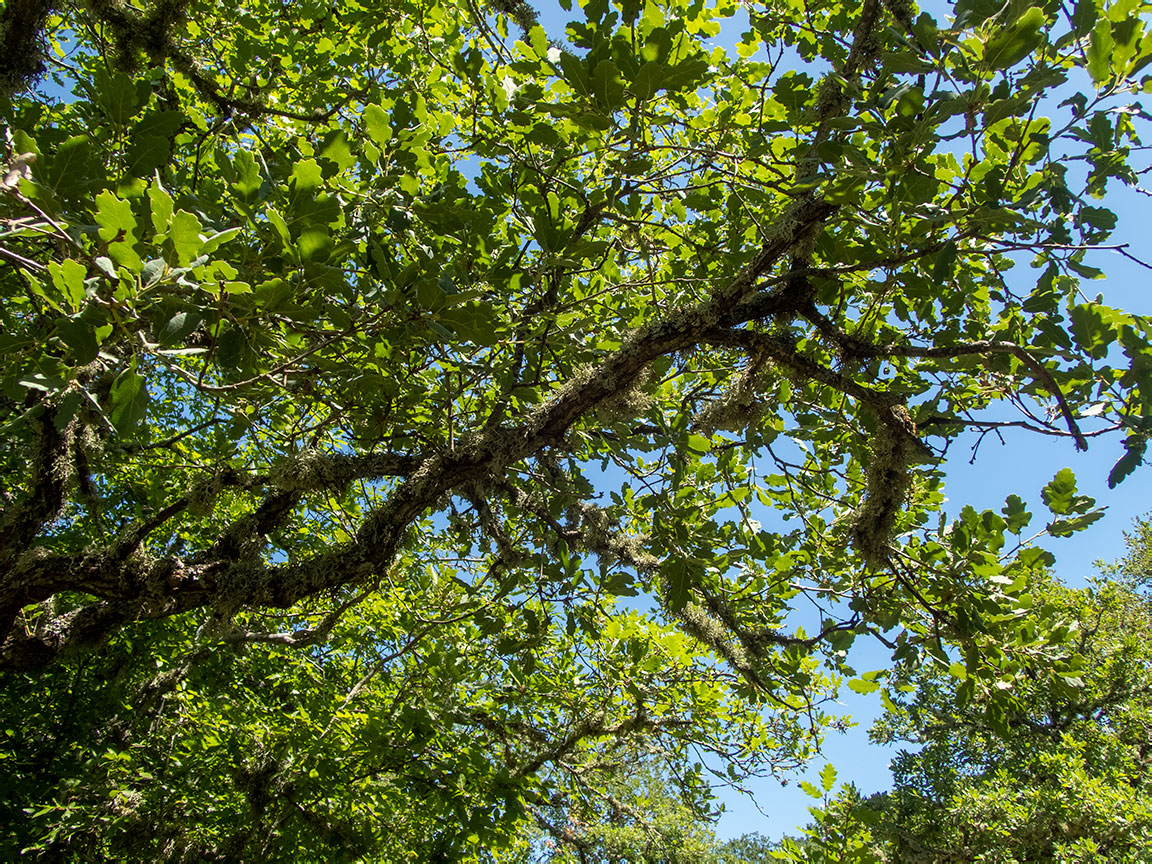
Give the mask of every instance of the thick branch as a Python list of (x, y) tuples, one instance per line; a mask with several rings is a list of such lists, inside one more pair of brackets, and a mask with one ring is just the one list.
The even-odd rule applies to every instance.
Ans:
[(953, 346), (920, 347), (912, 346), (877, 346), (853, 340), (845, 345), (853, 356), (864, 357), (953, 358), (963, 356), (1007, 353), (1016, 356), (1048, 390), (1056, 400), (1078, 450), (1087, 450), (1088, 444), (1076, 421), (1074, 414), (1061, 389), (1049, 370), (1026, 348), (1011, 342), (985, 340)]
[(30, 430), (37, 440), (29, 470), (29, 493), (22, 501), (5, 509), (0, 516), (0, 567), (9, 568), (17, 556), (25, 551), (45, 526), (56, 517), (64, 503), (64, 463), (67, 458), (68, 430), (62, 433), (55, 427), (56, 410), (42, 403), (42, 410), (29, 412), (26, 416)]
[(879, 410), (889, 409), (901, 400), (886, 392), (867, 387), (832, 369), (822, 366), (798, 351), (790, 340), (771, 334), (742, 329), (730, 330), (716, 328), (707, 335), (708, 340), (714, 344), (730, 345), (767, 357), (805, 379), (818, 382), (856, 399)]
[(782, 217), (786, 230), (757, 254), (730, 283), (706, 301), (671, 313), (638, 330), (626, 343), (591, 370), (570, 380), (562, 389), (518, 426), (486, 429), (460, 439), (453, 451), (440, 453), (423, 461), (391, 494), (388, 501), (369, 515), (353, 543), (301, 563), (268, 568), (245, 602), (285, 608), (318, 591), (368, 577), (386, 567), (394, 557), (407, 526), (448, 491), (498, 472), (540, 450), (560, 443), (569, 429), (582, 417), (607, 400), (628, 389), (655, 358), (698, 345), (726, 313), (753, 293), (757, 280), (834, 212), (835, 207), (820, 200), (802, 203)]
[[(156, 563), (147, 571), (136, 572), (128, 561), (119, 569), (108, 566), (107, 555), (79, 559), (55, 556), (30, 563), (35, 589), (20, 592), (24, 602), (70, 589), (117, 599), (114, 627), (124, 620), (168, 615), (207, 605), (288, 607), (319, 592), (351, 584), (362, 584), (390, 566), (411, 523), (450, 491), (499, 473), (530, 455), (559, 444), (573, 425), (602, 403), (629, 389), (655, 358), (698, 345), (728, 312), (754, 294), (758, 281), (832, 214), (835, 206), (813, 199), (792, 206), (781, 218), (776, 236), (728, 284), (702, 303), (671, 312), (636, 331), (622, 347), (605, 357), (597, 367), (575, 377), (523, 422), (511, 427), (491, 426), (462, 437), (453, 449), (420, 459), (381, 453), (360, 457), (304, 451), (268, 477), (279, 487), (252, 513), (229, 526), (213, 547), (185, 562), (171, 557)], [(260, 554), (266, 535), (282, 524), (306, 494), (359, 478), (404, 477), (385, 502), (368, 515), (353, 541), (302, 561), (266, 567)], [(149, 600), (132, 605), (125, 591), (147, 593)], [(800, 306), (780, 304), (781, 311), (796, 315)], [(65, 637), (54, 644), (72, 644)]]

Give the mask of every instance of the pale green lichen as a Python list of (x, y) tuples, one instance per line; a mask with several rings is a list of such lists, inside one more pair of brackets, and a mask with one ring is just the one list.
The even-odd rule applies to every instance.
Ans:
[(349, 473), (345, 464), (346, 459), (337, 454), (328, 454), (317, 448), (308, 448), (288, 456), (276, 463), (270, 472), (269, 478), (272, 484), (285, 491), (307, 494), (340, 491), (349, 481)]
[(267, 581), (267, 569), (261, 557), (264, 544), (253, 529), (245, 532), (237, 531), (232, 534), (239, 548), (239, 559), (218, 575), (211, 605), (222, 619), (228, 620), (244, 605), (251, 602), (263, 592)]
[(209, 476), (197, 478), (191, 485), (186, 493), (188, 515), (196, 517), (204, 517), (210, 515), (214, 509), (215, 503), (223, 487), (223, 476), (221, 472), (215, 472)]
[(595, 410), (597, 419), (606, 424), (631, 420), (646, 413), (654, 406), (655, 400), (646, 390), (652, 382), (651, 367), (646, 367), (624, 386), (617, 389), (614, 394), (596, 406)]
[(649, 553), (646, 546), (648, 538), (641, 534), (628, 534), (615, 528), (611, 517), (605, 509), (579, 500), (569, 507), (568, 519), (579, 524), (581, 532), (581, 542), (584, 547), (597, 554), (604, 566), (609, 567), (621, 562), (642, 572), (654, 571), (659, 565), (659, 560)]
[(781, 242), (793, 238), (800, 223), (799, 218), (799, 211), (806, 201), (793, 201), (788, 204), (766, 227), (763, 233), (763, 243), (766, 248)]
[(916, 453), (910, 434), (891, 423), (879, 422), (871, 440), (870, 459), (865, 478), (866, 487), (863, 501), (853, 517), (851, 531), (852, 543), (870, 567), (879, 568), (886, 566), (888, 549), (896, 524), (897, 518), (905, 501), (911, 482), (909, 467)]
[(728, 388), (719, 398), (705, 405), (692, 421), (692, 427), (703, 435), (710, 435), (718, 431), (742, 432), (757, 422), (766, 410), (767, 406), (761, 395), (761, 384), (764, 362), (759, 358), (752, 358)]
[(680, 614), (681, 625), (686, 633), (714, 650), (734, 669), (750, 680), (758, 680), (756, 674), (749, 664), (747, 656), (742, 647), (731, 640), (727, 631), (722, 624), (696, 603), (687, 603)]

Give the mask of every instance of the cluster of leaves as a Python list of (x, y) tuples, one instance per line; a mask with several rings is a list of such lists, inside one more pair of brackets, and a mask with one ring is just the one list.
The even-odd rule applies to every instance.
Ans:
[(1064, 620), (1073, 634), (1063, 664), (1034, 663), (998, 698), (973, 696), (962, 664), (930, 663), (891, 691), (885, 716), (872, 728), (872, 738), (881, 742), (905, 741), (914, 745), (892, 761), (894, 789), (864, 798), (850, 785), (835, 793), (835, 776), (829, 765), (821, 787), (805, 787), (823, 805), (812, 809), (816, 820), (799, 840), (786, 839), (772, 854), (778, 859), (802, 862), (1148, 861), (1152, 840), (1152, 788), (1148, 776), (1152, 722), (1152, 660), (1147, 634), (1152, 622), (1152, 601), (1148, 593), (1148, 557), (1152, 549), (1152, 522), (1143, 520), (1130, 540), (1129, 556), (1080, 589), (1069, 589), (1041, 570), (1030, 575), (1030, 588), (1047, 612)]
[[(614, 772), (630, 753), (652, 759), (698, 804), (709, 769), (730, 780), (796, 766), (815, 751), (850, 643), (868, 632), (887, 640), (899, 670), (960, 647), (973, 701), (990, 695), (989, 722), (1007, 722), (1002, 693), (1038, 658), (1058, 657), (1071, 633), (1025, 589), (1042, 554), (1027, 545), (1025, 502), (941, 523), (943, 457), (959, 433), (1016, 427), (1086, 445), (1092, 435), (1124, 434), (1128, 452), (1109, 477), (1116, 484), (1140, 466), (1152, 428), (1150, 323), (1081, 292), (1116, 220), (1100, 200), (1112, 184), (1138, 182), (1144, 112), (1135, 101), (1152, 47), (1139, 2), (958, 3), (946, 21), (892, 0), (835, 4), (588, 0), (561, 34), (547, 32), (522, 5), (154, 1), (137, 7), (105, 2), (6, 5), (0, 30), (36, 47), (52, 71), (45, 87), (2, 97), (6, 166), (0, 198), (0, 429), (0, 664), (7, 716), (5, 848), (80, 859), (119, 856), (182, 860), (496, 855), (528, 821), (571, 849), (616, 803)], [(1085, 527), (1098, 513), (1063, 471), (1044, 492), (1054, 535)], [(1035, 285), (1008, 272), (1030, 254)], [(732, 52), (708, 40), (738, 29)]]
[(616, 790), (614, 777), (643, 760), (689, 767), (673, 787), (702, 801), (708, 788), (691, 764), (693, 747), (742, 758), (731, 742), (730, 723), (747, 735), (785, 735), (789, 732), (729, 698), (723, 678), (691, 656), (684, 636), (633, 616), (612, 622), (617, 638), (549, 631), (539, 606), (483, 608), (445, 623), (440, 603), (451, 593), (449, 574), (429, 572), (424, 581), (396, 588), (376, 602), (366, 601), (333, 628), (324, 647), (304, 652), (233, 642), (230, 651), (184, 650), (190, 636), (159, 622), (131, 641), (33, 679), (6, 681), (2, 855), (39, 852), (81, 860), (359, 860), (368, 853), (382, 860), (447, 860), (516, 845), (526, 817), (561, 843), (598, 824), (605, 808), (644, 815), (627, 830), (643, 838), (655, 809), (632, 789)]

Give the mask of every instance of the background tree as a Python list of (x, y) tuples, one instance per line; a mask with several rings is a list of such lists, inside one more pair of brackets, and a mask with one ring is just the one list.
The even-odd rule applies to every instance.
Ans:
[(885, 859), (880, 850), (880, 844), (873, 836), (870, 826), (875, 825), (880, 815), (868, 802), (863, 801), (854, 784), (849, 783), (836, 790), (836, 769), (828, 762), (820, 774), (820, 787), (802, 780), (802, 787), (811, 798), (819, 800), (821, 805), (809, 808), (814, 820), (803, 828), (799, 837), (784, 837), (771, 854), (771, 859), (812, 864), (878, 864)]
[(641, 753), (624, 754), (623, 763), (610, 766), (597, 799), (557, 801), (553, 818), (537, 820), (539, 829), (528, 848), (531, 861), (590, 864), (594, 862), (637, 862), (641, 864), (664, 864), (669, 861), (690, 864), (721, 864), (721, 849), (710, 824), (714, 815), (705, 796), (685, 801), (682, 782), (669, 774), (663, 761)]
[[(691, 801), (712, 768), (731, 778), (790, 769), (814, 753), (848, 646), (865, 632), (885, 638), (902, 668), (961, 644), (973, 693), (994, 705), (1031, 659), (1062, 657), (1064, 630), (1012, 589), (1043, 555), (1026, 544), (1024, 501), (941, 525), (942, 461), (962, 430), (1024, 429), (1085, 447), (1092, 435), (1124, 434), (1127, 452), (1109, 478), (1119, 483), (1141, 463), (1149, 434), (1149, 323), (1081, 292), (1116, 220), (1100, 197), (1143, 172), (1136, 93), (1152, 47), (1137, 3), (958, 3), (946, 21), (894, 0), (806, 7), (802, 2), (587, 2), (561, 34), (536, 26), (531, 9), (431, 3), (234, 4), (165, 0), (134, 6), (97, 1), (6, 4), (0, 34), (24, 52), (7, 66), (2, 230), (0, 664), (9, 715), (5, 844), (53, 858), (495, 858), (526, 821), (562, 823), (571, 801), (602, 802), (623, 752), (657, 752)], [(1099, 516), (1065, 470), (1045, 490), (1052, 534), (1069, 534)], [(18, 88), (44, 62), (68, 99)], [(742, 30), (731, 52), (707, 42), (726, 26)], [(1036, 282), (1008, 274), (1026, 260)]]
[(986, 701), (967, 689), (965, 663), (927, 666), (908, 682), (906, 698), (897, 699), (873, 733), (880, 741), (905, 740), (921, 745), (914, 751), (903, 751), (893, 763), (894, 789), (884, 797), (881, 836), (888, 842), (893, 861), (1147, 861), (1152, 843), (1152, 793), (1147, 765), (1152, 754), (1152, 668), (1147, 636), (1152, 624), (1152, 605), (1147, 594), (1135, 591), (1150, 550), (1148, 521), (1142, 521), (1126, 559), (1111, 569), (1110, 579), (1098, 579), (1083, 589), (1071, 590), (1038, 573), (1026, 588), (1040, 609), (1068, 621), (1075, 651), (1067, 665), (1028, 668), (1013, 686), (1006, 715), (988, 714)]

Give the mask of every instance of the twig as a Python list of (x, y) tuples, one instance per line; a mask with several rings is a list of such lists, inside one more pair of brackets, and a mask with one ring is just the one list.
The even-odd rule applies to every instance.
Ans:
[(40, 272), (45, 272), (47, 268), (43, 265), (16, 253), (0, 245), (0, 254), (10, 258), (20, 264), (24, 266)]

